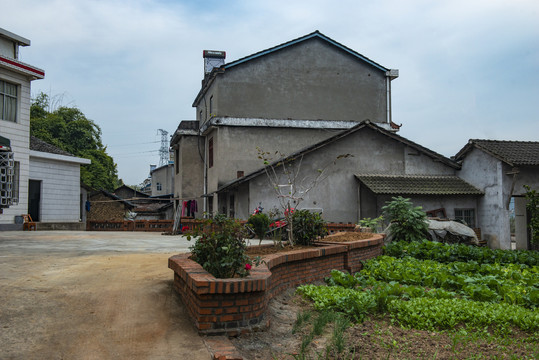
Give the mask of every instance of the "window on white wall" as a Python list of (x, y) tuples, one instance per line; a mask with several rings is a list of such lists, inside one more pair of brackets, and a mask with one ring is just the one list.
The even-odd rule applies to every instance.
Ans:
[(17, 114), (17, 85), (13, 84), (0, 80), (0, 119), (8, 121), (16, 122)]
[(475, 215), (475, 209), (455, 209), (455, 219), (463, 221), (465, 224), (472, 228), (476, 228)]
[(157, 191), (162, 191), (162, 184), (158, 182), (156, 185)]

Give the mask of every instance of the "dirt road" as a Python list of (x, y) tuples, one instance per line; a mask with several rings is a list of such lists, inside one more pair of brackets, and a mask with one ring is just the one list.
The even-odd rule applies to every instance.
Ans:
[[(70, 238), (67, 233), (34, 235), (13, 232), (0, 234), (0, 359), (210, 359), (210, 354), (188, 318), (185, 309), (172, 287), (172, 271), (167, 268), (167, 257), (179, 252), (161, 245), (165, 241), (157, 233), (141, 237), (139, 241), (135, 235), (126, 239), (112, 236), (113, 250), (102, 233), (93, 238), (86, 233), (74, 234)], [(79, 248), (75, 239), (81, 236)], [(142, 241), (144, 250), (137, 249)], [(177, 248), (186, 251), (184, 244)]]

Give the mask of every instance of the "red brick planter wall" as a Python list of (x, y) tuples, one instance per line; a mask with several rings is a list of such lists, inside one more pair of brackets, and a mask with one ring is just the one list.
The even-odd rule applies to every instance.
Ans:
[(295, 250), (289, 252), (266, 256), (265, 263), (252, 269), (247, 278), (217, 279), (207, 272), (197, 263), (189, 259), (190, 254), (181, 254), (169, 258), (169, 266), (174, 272), (174, 286), (186, 306), (191, 317), (200, 333), (215, 335), (226, 334), (232, 336), (264, 328), (269, 325), (264, 316), (268, 303), (272, 298), (287, 289), (302, 284), (322, 280), (334, 269), (354, 272), (359, 270), (361, 265), (360, 261), (380, 255), (384, 236), (374, 233), (372, 238), (345, 243), (335, 243), (325, 242), (315, 249)]

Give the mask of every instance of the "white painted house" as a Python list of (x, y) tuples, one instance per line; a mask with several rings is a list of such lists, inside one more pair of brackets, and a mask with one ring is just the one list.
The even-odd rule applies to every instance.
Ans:
[(50, 229), (79, 228), (84, 218), (85, 191), (80, 187), (80, 164), (90, 164), (90, 160), (76, 157), (36, 138), (30, 138), (31, 81), (44, 78), (44, 71), (31, 65), (19, 61), (19, 47), (31, 45), (29, 40), (0, 28), (0, 230), (22, 230), (21, 215), (30, 214), (34, 221), (38, 222), (38, 229)]
[(5, 157), (9, 156), (14, 160), (1, 169), (6, 176), (1, 178), (3, 188), (11, 190), (2, 192), (3, 204), (0, 209), (0, 228), (4, 225), (14, 225), (16, 216), (28, 213), (28, 184), (30, 160), (29, 140), (30, 122), (31, 81), (44, 78), (44, 71), (31, 65), (19, 61), (19, 48), (31, 45), (29, 40), (0, 28), (0, 135), (9, 142), (9, 150), (2, 153)]
[[(33, 220), (42, 223), (40, 227), (51, 228), (61, 228), (70, 223), (80, 223), (83, 230), (82, 220), (84, 212), (83, 206), (86, 200), (81, 194), (80, 177), (80, 165), (91, 164), (90, 160), (73, 156), (73, 155), (34, 137), (30, 137), (30, 160), (28, 213), (32, 216)], [(76, 225), (69, 228), (77, 228)]]

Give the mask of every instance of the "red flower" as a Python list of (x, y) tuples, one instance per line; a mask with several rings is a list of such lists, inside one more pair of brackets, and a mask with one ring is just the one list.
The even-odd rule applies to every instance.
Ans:
[(189, 230), (189, 227), (187, 226), (183, 226), (182, 228), (182, 232), (185, 232)]
[(252, 268), (251, 264), (247, 263), (245, 266), (245, 268), (246, 270), (250, 270)]

